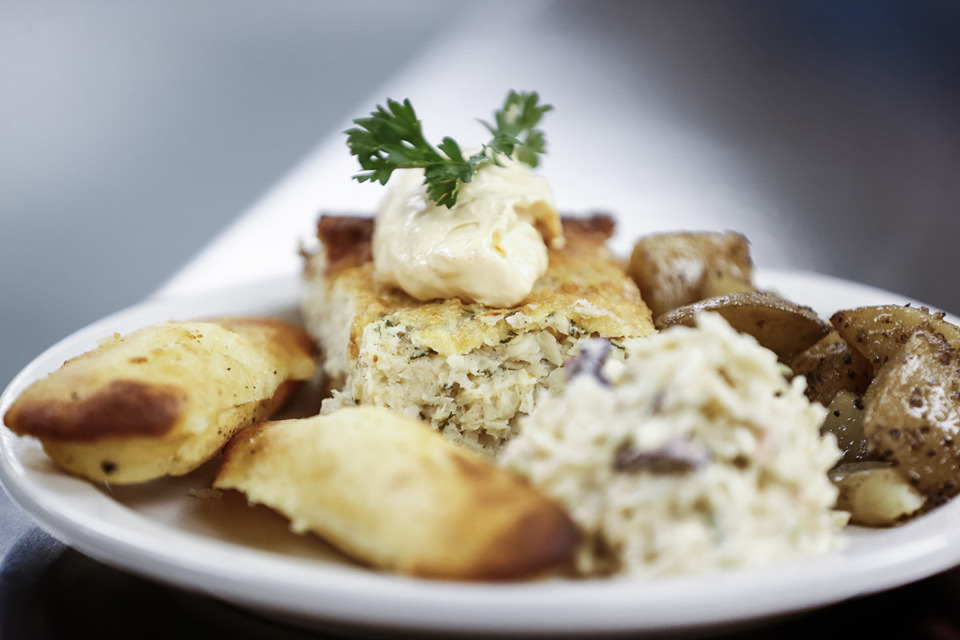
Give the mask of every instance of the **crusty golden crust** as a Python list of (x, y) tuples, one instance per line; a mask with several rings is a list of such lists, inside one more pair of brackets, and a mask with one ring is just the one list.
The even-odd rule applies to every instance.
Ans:
[(567, 513), (511, 473), (487, 463), (467, 449), (454, 445), (424, 423), (384, 409), (358, 406), (311, 418), (264, 423), (242, 432), (231, 440), (213, 486), (242, 491), (251, 502), (265, 504), (288, 517), (295, 532), (313, 531), (359, 561), (388, 570), (424, 577), (465, 580), (506, 580), (526, 577), (563, 566), (571, 557), (581, 536)]
[(39, 439), (54, 463), (70, 472), (92, 480), (119, 483), (141, 482), (165, 475), (185, 474), (214, 456), (235, 431), (272, 415), (292, 393), (295, 382), (312, 377), (315, 370), (314, 345), (302, 329), (276, 319), (226, 318), (219, 321), (161, 323), (121, 336), (116, 334), (101, 341), (97, 348), (65, 362), (62, 367), (25, 389), (4, 415), (4, 423), (15, 433)]
[[(585, 218), (564, 217), (563, 221), (565, 244), (562, 248), (550, 248), (548, 272), (537, 281), (532, 292), (522, 304), (509, 310), (531, 319), (531, 324), (561, 309), (585, 332), (607, 337), (644, 336), (654, 332), (652, 317), (637, 288), (625, 273), (623, 264), (611, 256), (605, 245), (614, 231), (614, 220), (606, 215), (599, 214)], [(362, 329), (375, 318), (400, 313), (409, 325), (415, 327), (430, 325), (434, 327), (431, 348), (444, 355), (468, 352), (482, 344), (502, 340), (503, 325), (459, 322), (463, 318), (494, 314), (504, 311), (454, 298), (423, 303), (396, 289), (376, 282), (369, 246), (374, 221), (369, 218), (323, 216), (318, 226), (319, 237), (325, 250), (325, 274), (307, 274), (308, 279), (320, 276), (330, 285), (347, 289), (358, 312), (351, 328), (347, 353), (348, 360), (356, 360)]]
[(317, 236), (323, 244), (326, 252), (327, 260), (327, 274), (331, 275), (342, 269), (357, 266), (372, 261), (372, 249), (373, 219), (364, 217), (322, 215), (319, 219), (317, 229)]
[[(370, 217), (332, 215), (327, 214), (320, 217), (317, 224), (317, 237), (323, 245), (326, 256), (326, 275), (329, 277), (346, 268), (359, 266), (372, 261), (372, 240), (374, 225), (374, 219)], [(600, 213), (585, 217), (563, 217), (562, 228), (567, 237), (572, 237), (575, 242), (585, 242), (591, 245), (602, 246), (609, 240), (615, 230), (615, 222), (611, 216)]]
[(167, 385), (151, 385), (140, 381), (119, 379), (112, 381), (89, 395), (81, 402), (65, 402), (53, 397), (32, 400), (26, 395), (22, 402), (14, 404), (4, 418), (10, 427), (18, 433), (30, 435), (42, 440), (48, 439), (78, 442), (95, 442), (104, 438), (137, 436), (148, 437), (161, 437), (174, 428), (186, 399), (181, 389)]
[(303, 328), (275, 317), (235, 316), (222, 316), (207, 320), (241, 335), (252, 345), (279, 361), (295, 364), (299, 370), (307, 370), (306, 362), (313, 362), (318, 349), (309, 335)]
[(622, 358), (635, 342), (655, 332), (651, 314), (634, 282), (626, 273), (624, 261), (611, 254), (606, 244), (615, 227), (610, 216), (599, 215), (583, 218), (563, 217), (564, 245), (548, 248), (549, 266), (522, 303), (512, 308), (492, 307), (455, 298), (420, 301), (378, 280), (368, 253), (373, 219), (324, 217), (318, 226), (320, 247), (306, 258), (301, 306), (305, 324), (324, 352), (324, 371), (336, 394), (325, 406), (358, 404), (389, 407), (406, 415), (425, 419), (446, 435), (491, 457), (518, 430), (520, 417), (534, 408), (537, 396), (546, 389), (558, 391), (564, 378), (557, 370), (591, 337), (609, 338), (616, 358)]

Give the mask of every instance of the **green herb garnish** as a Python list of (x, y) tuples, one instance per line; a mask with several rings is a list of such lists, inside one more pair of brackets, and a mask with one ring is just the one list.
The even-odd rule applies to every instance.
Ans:
[(469, 182), (481, 167), (498, 162), (498, 156), (511, 156), (532, 167), (536, 167), (545, 148), (544, 133), (535, 127), (552, 105), (539, 105), (537, 92), (521, 93), (510, 91), (502, 108), (494, 113), (495, 124), (481, 121), (493, 137), (478, 153), (465, 158), (458, 142), (447, 136), (435, 148), (424, 137), (421, 123), (408, 99), (400, 102), (388, 98), (386, 108), (378, 105), (369, 117), (353, 120), (357, 126), (346, 131), (348, 148), (357, 158), (363, 170), (352, 177), (360, 182), (375, 181), (385, 185), (396, 168), (422, 168), (426, 172), (424, 181), (430, 199), (438, 205), (452, 207), (456, 202), (463, 184)]

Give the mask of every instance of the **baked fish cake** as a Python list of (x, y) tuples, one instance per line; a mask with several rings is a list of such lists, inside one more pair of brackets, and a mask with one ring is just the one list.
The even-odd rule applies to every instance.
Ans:
[(615, 224), (608, 216), (598, 215), (588, 218), (563, 218), (565, 246), (549, 248), (549, 267), (522, 304), (511, 308), (496, 308), (455, 298), (421, 302), (396, 289), (376, 282), (370, 245), (374, 221), (370, 218), (323, 216), (318, 223), (319, 248), (307, 256), (301, 305), (307, 329), (322, 348), (325, 372), (338, 394), (330, 406), (358, 404), (389, 407), (411, 417), (424, 419), (453, 440), (463, 442), (490, 457), (514, 434), (518, 417), (531, 411), (538, 391), (563, 384), (559, 370), (585, 339), (598, 336), (608, 338), (618, 354), (655, 331), (650, 312), (622, 262), (613, 256), (606, 246)]
[(263, 504), (286, 516), (297, 533), (313, 532), (351, 557), (375, 567), (422, 577), (470, 580), (519, 579), (561, 567), (571, 559), (580, 535), (567, 513), (516, 476), (489, 463), (471, 451), (449, 441), (426, 424), (381, 407), (351, 407), (316, 417), (263, 423), (236, 435), (225, 449), (224, 458), (213, 487), (240, 490), (250, 502)]
[(289, 398), (297, 382), (313, 377), (316, 368), (313, 343), (301, 328), (277, 319), (255, 318), (226, 318), (205, 322), (164, 322), (121, 336), (117, 333), (100, 341), (97, 347), (64, 363), (60, 368), (26, 388), (4, 415), (5, 425), (18, 435), (36, 437), (53, 462), (68, 472), (97, 482), (134, 483), (191, 471), (214, 456), (237, 430), (268, 418)]

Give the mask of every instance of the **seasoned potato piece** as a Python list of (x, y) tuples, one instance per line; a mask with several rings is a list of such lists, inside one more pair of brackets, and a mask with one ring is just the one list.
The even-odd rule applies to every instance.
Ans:
[(838, 446), (844, 454), (840, 464), (850, 463), (876, 459), (876, 455), (870, 451), (863, 427), (863, 420), (864, 408), (861, 398), (853, 392), (844, 390), (837, 393), (829, 405), (827, 415), (821, 428), (821, 434), (831, 433), (835, 436)]
[(710, 232), (688, 233), (679, 232), (650, 235), (642, 238), (635, 244), (629, 263), (628, 272), (640, 289), (644, 300), (656, 316), (681, 306), (710, 297), (754, 289), (752, 281), (752, 263), (747, 239), (739, 234)]
[(854, 349), (840, 337), (838, 331), (831, 331), (817, 343), (802, 352), (788, 364), (795, 375), (803, 375), (807, 381), (806, 397), (827, 406), (840, 391), (850, 391), (858, 395), (864, 394), (873, 377), (873, 367), (860, 352)]
[(95, 349), (69, 360), (59, 369), (28, 387), (12, 404), (3, 419), (13, 432), (38, 438), (53, 462), (67, 471), (90, 480), (122, 484), (187, 473), (213, 457), (237, 430), (269, 417), (292, 395), (296, 382), (311, 378), (315, 373), (314, 346), (303, 330), (278, 319), (231, 318), (208, 322), (166, 322), (141, 329), (124, 336), (117, 334), (103, 339)]
[(483, 460), (466, 447), (452, 443), (427, 424), (380, 407), (350, 407), (312, 418), (266, 423), (245, 431), (231, 441), (214, 484), (216, 488), (241, 490), (251, 502), (264, 504), (290, 518), (293, 531), (316, 533), (352, 557), (376, 567), (426, 577), (473, 580), (522, 578), (562, 565), (572, 557), (580, 534), (566, 512), (514, 475)]
[(913, 333), (880, 370), (864, 397), (864, 432), (871, 446), (885, 459), (894, 461), (907, 479), (922, 492), (948, 498), (960, 491), (960, 362), (960, 354), (939, 334), (920, 328)]
[(819, 317), (812, 309), (792, 303), (770, 292), (749, 291), (718, 296), (680, 307), (655, 319), (655, 326), (661, 330), (676, 324), (694, 326), (696, 314), (705, 311), (713, 311), (722, 315), (734, 329), (753, 336), (763, 346), (776, 353), (782, 362), (789, 363), (800, 353), (819, 341), (829, 330), (829, 325)]
[(921, 328), (934, 333), (940, 333), (956, 348), (960, 348), (960, 328), (944, 319), (945, 314), (941, 312), (931, 312), (928, 308), (898, 305), (880, 305), (837, 311), (830, 320), (843, 339), (862, 354), (872, 364), (875, 373), (904, 344), (912, 333)]
[(925, 497), (903, 477), (897, 468), (888, 463), (875, 461), (840, 465), (830, 473), (830, 478), (839, 489), (837, 509), (851, 513), (850, 523), (868, 526), (891, 526), (905, 520), (922, 509), (926, 502)]

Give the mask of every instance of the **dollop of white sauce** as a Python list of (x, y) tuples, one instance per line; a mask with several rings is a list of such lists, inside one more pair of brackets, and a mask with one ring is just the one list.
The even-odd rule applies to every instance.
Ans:
[(373, 256), (376, 274), (381, 281), (398, 287), (418, 300), (457, 297), (495, 307), (510, 307), (519, 304), (530, 294), (537, 279), (546, 271), (548, 264), (547, 241), (553, 246), (563, 246), (562, 229), (549, 184), (527, 165), (509, 158), (500, 158), (499, 163), (482, 167), (469, 182), (463, 185), (456, 204), (451, 208), (436, 205), (428, 198), (422, 169), (396, 170), (391, 179), (391, 186), (377, 213), (373, 239)]

